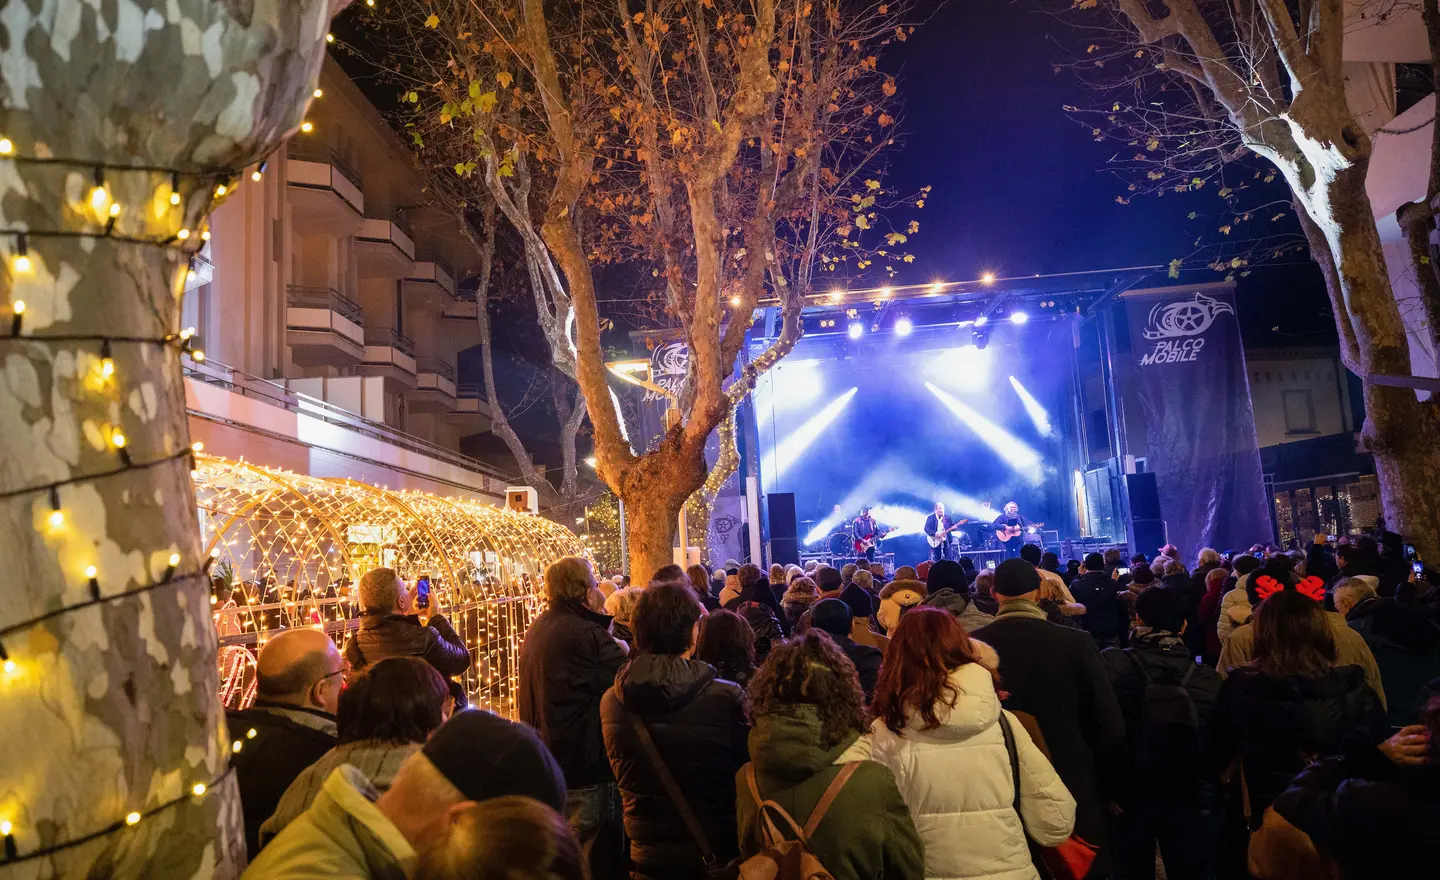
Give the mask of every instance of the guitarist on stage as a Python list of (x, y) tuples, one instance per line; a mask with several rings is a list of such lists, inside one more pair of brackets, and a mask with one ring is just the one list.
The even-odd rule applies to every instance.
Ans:
[(883, 530), (870, 512), (870, 506), (862, 506), (858, 517), (853, 520), (852, 527), (852, 534), (856, 553), (873, 562), (875, 557), (876, 547), (888, 530)]
[(993, 523), (997, 537), (1004, 548), (1007, 559), (1018, 558), (1024, 541), (1024, 536), (1031, 524), (1019, 511), (1018, 504), (1012, 500), (1004, 506), (1002, 515), (996, 518)]
[(947, 551), (950, 532), (958, 525), (946, 515), (943, 503), (937, 501), (934, 506), (934, 512), (926, 518), (923, 531), (930, 539), (938, 539), (938, 543), (934, 540), (930, 541), (931, 545), (931, 562), (948, 558)]

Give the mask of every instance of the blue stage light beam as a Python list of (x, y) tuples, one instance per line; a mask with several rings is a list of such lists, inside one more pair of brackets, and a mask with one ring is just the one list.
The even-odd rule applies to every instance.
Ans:
[(1009, 376), (1009, 382), (1019, 397), (1026, 411), (1039, 434), (1043, 437), (1049, 437), (1052, 433), (1052, 427), (1048, 413), (1039, 402), (1014, 376)]
[(805, 451), (845, 409), (858, 391), (858, 387), (853, 387), (832, 401), (779, 443), (771, 454), (762, 458), (762, 474), (768, 474), (772, 480), (777, 478), (802, 455)]
[(931, 510), (920, 509), (888, 504), (872, 505), (872, 514), (878, 522), (893, 529), (887, 536), (892, 538), (906, 535), (919, 534), (923, 531), (925, 521)]
[(1033, 484), (1039, 484), (1044, 477), (1040, 456), (1035, 450), (1002, 427), (942, 389), (927, 381), (925, 386), (964, 424), (989, 446), (1019, 474)]

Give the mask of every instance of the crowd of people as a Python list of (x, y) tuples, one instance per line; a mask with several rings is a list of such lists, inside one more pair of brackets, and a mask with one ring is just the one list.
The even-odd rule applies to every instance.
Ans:
[(412, 618), (410, 589), (384, 568), (361, 579), (362, 627), (343, 652), (315, 630), (282, 631), (261, 649), (259, 700), (230, 719), (252, 866), (247, 876), (610, 878), (1155, 878), (1410, 877), (1440, 862), (1440, 745), (1440, 592), (1393, 560), (1394, 541), (1362, 539), (1298, 553), (1201, 551), (1189, 562), (1168, 545), (1153, 559), (1094, 553), (1068, 564), (1030, 544), (992, 570), (949, 559), (886, 571), (862, 558), (841, 566), (665, 566), (641, 585), (595, 575), (587, 559), (561, 558), (544, 575), (546, 605), (520, 646), (518, 723), (456, 705), (444, 617)]

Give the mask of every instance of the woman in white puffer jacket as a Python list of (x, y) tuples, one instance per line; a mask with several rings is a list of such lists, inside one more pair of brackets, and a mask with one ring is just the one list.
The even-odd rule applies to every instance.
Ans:
[(1075, 802), (1053, 768), (1016, 718), (1006, 713), (1018, 755), (1020, 780), (1019, 815), (1010, 759), (1000, 721), (1002, 710), (992, 671), (999, 662), (992, 648), (968, 637), (953, 616), (936, 609), (915, 608), (904, 616), (892, 634), (872, 705), (875, 720), (870, 731), (872, 759), (890, 767), (925, 847), (925, 877), (931, 880), (986, 878), (1030, 880), (1039, 876), (1032, 863), (1025, 834), (1043, 846), (1055, 846), (1068, 839), (1074, 824)]

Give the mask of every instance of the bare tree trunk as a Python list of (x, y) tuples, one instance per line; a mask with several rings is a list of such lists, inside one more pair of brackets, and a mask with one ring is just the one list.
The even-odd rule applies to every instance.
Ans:
[(687, 498), (705, 481), (705, 466), (703, 455), (685, 456), (675, 439), (679, 432), (672, 432), (659, 449), (644, 456), (625, 475), (621, 496), (624, 500), (630, 573), (635, 583), (644, 584), (660, 568), (673, 562), (674, 542), (679, 513)]
[(8, 570), (0, 590), (0, 641), (14, 667), (0, 671), (0, 817), (11, 827), (0, 865), (17, 877), (234, 877), (244, 861), (238, 795), (227, 768), (231, 750), (217, 693), (216, 646), (188, 463), (188, 426), (176, 335), (188, 258), (201, 244), (204, 219), (222, 193), (241, 185), (239, 169), (271, 153), (299, 123), (319, 71), (334, 0), (257, 0), (249, 3), (184, 0), (130, 0), (120, 21), (77, 0), (5, 3), (0, 23), (0, 131), (12, 142), (12, 155), (0, 157), (0, 229), (26, 231), (23, 253), (19, 236), (0, 233), (0, 309), (24, 314), (13, 326), (23, 338), (4, 341), (0, 401), (0, 555)]

